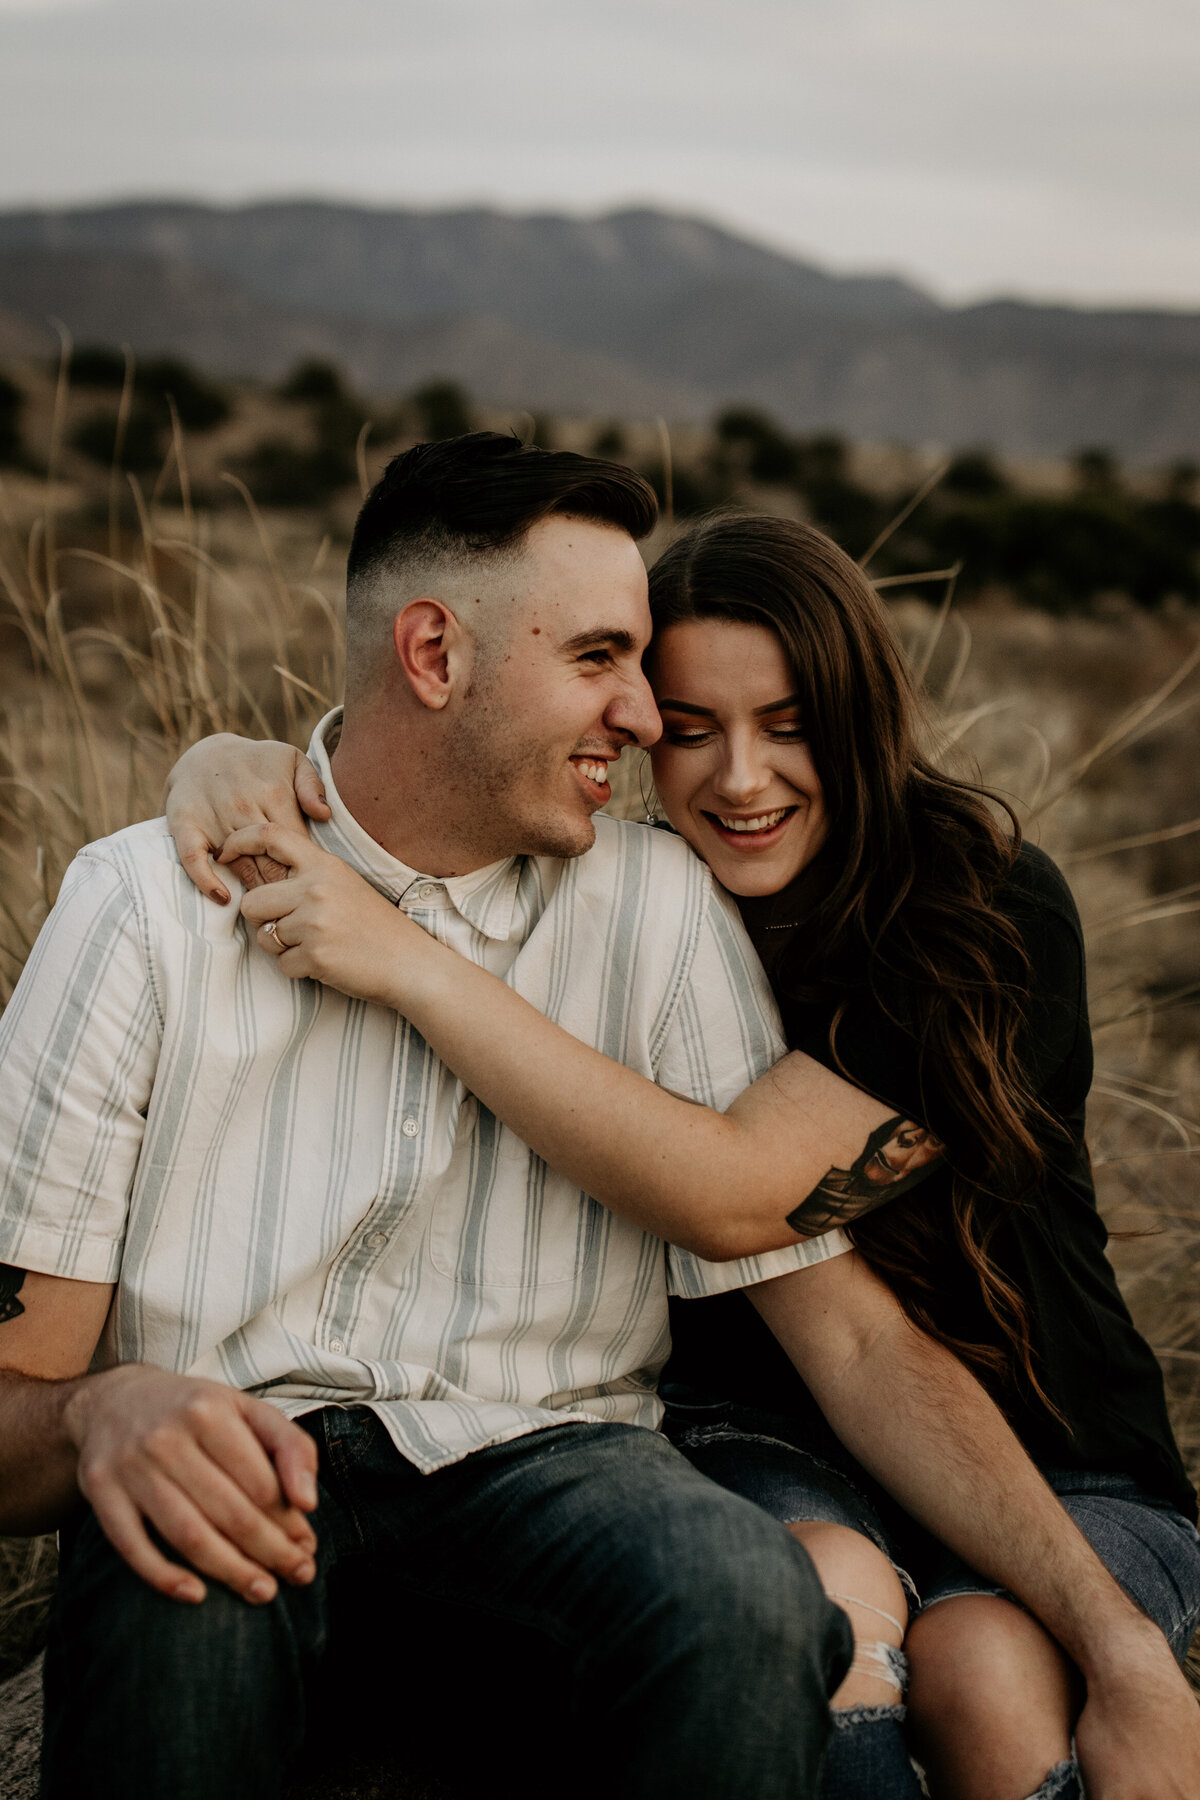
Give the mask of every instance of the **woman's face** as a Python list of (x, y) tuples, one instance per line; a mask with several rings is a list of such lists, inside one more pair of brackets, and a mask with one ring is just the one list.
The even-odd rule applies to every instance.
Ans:
[(651, 753), (655, 784), (671, 824), (709, 864), (722, 884), (737, 896), (758, 896), (780, 891), (813, 859), (829, 833), (823, 792), (808, 743), (794, 678), (779, 637), (766, 625), (702, 618), (672, 625), (655, 635), (648, 670), (663, 720), (663, 735)]

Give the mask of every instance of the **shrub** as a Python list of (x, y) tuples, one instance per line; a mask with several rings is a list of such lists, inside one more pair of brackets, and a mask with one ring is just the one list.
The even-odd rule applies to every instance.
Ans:
[(4, 374), (0, 373), (0, 464), (19, 464), (23, 459), (20, 418), (25, 396), (19, 386)]
[(165, 456), (165, 426), (162, 414), (139, 400), (131, 407), (118, 445), (118, 413), (109, 407), (88, 415), (75, 428), (70, 441), (75, 448), (92, 460), (106, 467), (116, 464), (132, 473), (145, 473), (160, 466)]
[(460, 385), (450, 380), (435, 380), (418, 389), (411, 397), (411, 403), (419, 416), (421, 436), (433, 440), (458, 436), (470, 432), (474, 427), (469, 400)]
[(278, 397), (286, 401), (324, 404), (343, 400), (348, 396), (341, 371), (331, 362), (315, 358), (298, 361), (277, 390)]

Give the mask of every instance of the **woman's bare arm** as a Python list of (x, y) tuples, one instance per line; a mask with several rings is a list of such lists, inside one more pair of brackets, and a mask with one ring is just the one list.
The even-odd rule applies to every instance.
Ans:
[[(305, 817), (323, 821), (331, 815), (321, 780), (312, 762), (293, 746), (273, 741), (256, 742), (223, 732), (204, 739), (183, 754), (166, 777), (162, 805), (185, 871), (203, 894), (222, 906), (229, 903), (230, 893), (213, 868), (211, 858), (219, 854), (233, 830), (267, 821), (298, 831), (304, 828)], [(233, 863), (233, 872), (247, 889), (286, 875), (286, 870), (267, 859), (246, 857)]]
[[(289, 879), (248, 893), (241, 905), (263, 948), (281, 954), (280, 967), (289, 976), (314, 978), (345, 992), (391, 1006), (408, 1018), (473, 1093), (543, 1159), (621, 1216), (712, 1261), (728, 1261), (782, 1247), (867, 1212), (912, 1184), (931, 1165), (895, 1168), (876, 1153), (901, 1122), (888, 1106), (859, 1091), (808, 1057), (788, 1055), (722, 1113), (679, 1098), (578, 1040), (546, 1018), (498, 979), (429, 937), (343, 863), (297, 835), (265, 825), (234, 834), (223, 855), (268, 854), (293, 870)], [(264, 928), (278, 920), (278, 939)]]

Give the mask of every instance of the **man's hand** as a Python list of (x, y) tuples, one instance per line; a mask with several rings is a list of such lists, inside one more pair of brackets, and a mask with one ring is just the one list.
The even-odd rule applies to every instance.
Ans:
[[(164, 811), (183, 866), (203, 895), (225, 906), (231, 896), (212, 868), (209, 856), (218, 854), (231, 833), (250, 825), (272, 822), (298, 832), (304, 828), (304, 817), (324, 821), (331, 816), (320, 777), (310, 760), (292, 746), (276, 742), (256, 742), (221, 733), (196, 744), (184, 754), (169, 773), (164, 790)], [(288, 871), (267, 857), (246, 857), (232, 862), (233, 872), (248, 890), (282, 877)]]
[[(194, 1603), (204, 1599), (205, 1587), (195, 1571), (220, 1581), (254, 1605), (274, 1599), (280, 1577), (300, 1586), (314, 1579), (316, 1538), (305, 1514), (317, 1506), (316, 1449), (309, 1435), (267, 1403), (216, 1382), (176, 1375), (145, 1365), (125, 1365), (81, 1380), (63, 1408), (63, 1426), (78, 1452), (77, 1482), (114, 1548), (149, 1585), (169, 1597)], [(185, 1569), (162, 1554), (150, 1538), (149, 1525), (191, 1565)]]
[(1076, 1750), (1090, 1800), (1196, 1800), (1200, 1793), (1200, 1708), (1162, 1635), (1148, 1620), (1137, 1641), (1111, 1644), (1103, 1672), (1088, 1676), (1087, 1699), (1076, 1727)]

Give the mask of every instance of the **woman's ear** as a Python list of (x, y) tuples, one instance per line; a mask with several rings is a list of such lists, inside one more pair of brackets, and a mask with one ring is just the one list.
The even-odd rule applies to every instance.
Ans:
[(465, 637), (454, 613), (441, 602), (426, 597), (410, 602), (393, 620), (393, 644), (401, 671), (421, 704), (433, 711), (442, 710), (451, 698), (462, 672)]

